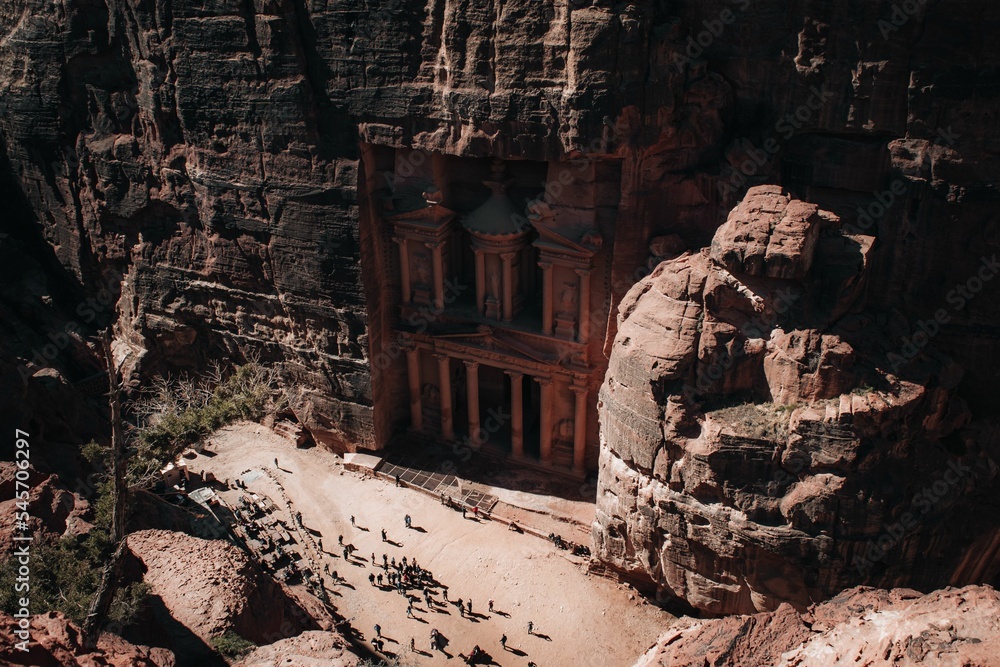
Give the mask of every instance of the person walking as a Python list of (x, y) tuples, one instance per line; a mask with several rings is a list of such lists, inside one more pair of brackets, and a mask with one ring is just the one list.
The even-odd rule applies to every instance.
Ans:
[(527, 624), (527, 631), (529, 635), (532, 635), (533, 633), (534, 626), (533, 622), (529, 620)]
[(387, 534), (385, 529), (381, 529), (381, 536), (382, 542), (387, 542)]
[(503, 634), (500, 640), (501, 645), (504, 650), (507, 650), (506, 644), (507, 642), (507, 635)]
[(275, 468), (279, 468), (279, 465), (277, 457), (274, 460), (274, 462)]
[(323, 552), (322, 539), (323, 538), (319, 538), (318, 541), (318, 548), (320, 552)]
[(473, 609), (472, 601), (470, 598), (467, 603), (467, 611), (469, 615), (472, 615)]
[(344, 543), (344, 539), (343, 535), (339, 535), (338, 538), (338, 544), (342, 547)]
[(478, 520), (478, 516), (479, 510), (478, 505), (473, 507), (473, 512), (474, 518)]
[(350, 517), (350, 522), (352, 526), (352, 527), (356, 527), (356, 522), (355, 517), (356, 516), (352, 515)]
[(464, 603), (463, 599), (459, 598), (457, 602), (460, 613), (461, 614), (459, 615), (464, 617), (465, 606), (464, 608)]
[(375, 586), (375, 576), (372, 572), (372, 574), (369, 574), (369, 580), (371, 585), (374, 586)]
[(376, 564), (376, 559), (375, 554), (376, 553), (372, 552), (371, 557), (371, 562), (374, 567)]
[(408, 606), (406, 612), (407, 617), (409, 618), (413, 618), (413, 612), (412, 601)]
[(409, 641), (409, 646), (410, 652), (415, 652), (415, 639), (411, 637)]
[(343, 557), (345, 560), (349, 560), (349, 549), (345, 546), (343, 549)]
[(410, 530), (412, 523), (411, 518), (409, 514), (406, 514), (404, 518), (406, 528)]
[(495, 612), (494, 611), (494, 600), (489, 598), (488, 603), (488, 611), (491, 613)]
[(381, 588), (383, 585), (383, 576), (380, 572), (380, 574), (378, 574), (376, 578), (378, 583), (378, 586)]
[(388, 559), (387, 554), (384, 553), (382, 557), (383, 567), (383, 569), (388, 569)]
[(443, 598), (444, 602), (449, 602), (448, 595), (448, 588), (443, 586), (442, 590)]
[(375, 624), (374, 626), (375, 634), (376, 632), (376, 637), (381, 638), (381, 627), (379, 624)]
[(463, 519), (467, 518), (467, 511), (465, 505), (464, 507), (463, 505), (462, 510)]
[(395, 486), (398, 487), (400, 486), (400, 477), (397, 473), (395, 476)]

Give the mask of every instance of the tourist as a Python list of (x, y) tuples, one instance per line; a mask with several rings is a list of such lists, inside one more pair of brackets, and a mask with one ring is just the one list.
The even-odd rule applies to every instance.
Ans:
[(376, 637), (381, 638), (381, 627), (379, 624), (375, 624), (374, 626), (375, 634), (376, 632)]
[(408, 618), (413, 618), (413, 611), (412, 602), (410, 602), (407, 607), (406, 614)]
[(532, 635), (533, 633), (534, 626), (532, 621), (528, 621), (527, 626), (527, 631), (529, 635)]
[(396, 561), (394, 556), (391, 560), (391, 566), (394, 570), (396, 567)]
[(371, 585), (374, 586), (375, 586), (375, 576), (373, 573), (369, 575), (369, 580)]
[(473, 608), (471, 599), (469, 599), (467, 605), (467, 610), (470, 615), (472, 615)]
[(488, 603), (488, 611), (491, 613), (495, 612), (494, 611), (494, 600), (489, 598)]
[(401, 560), (403, 570), (404, 569), (405, 570), (407, 566), (407, 557), (404, 555)]
[(371, 557), (371, 562), (374, 567), (376, 564), (376, 559), (375, 554), (376, 553), (372, 552)]
[(448, 588), (443, 586), (442, 590), (443, 598), (444, 602), (448, 603)]
[(507, 650), (506, 644), (507, 640), (507, 635), (503, 634), (500, 640), (501, 645), (504, 650)]
[(279, 468), (278, 460), (276, 457), (274, 460), (274, 464), (276, 468)]
[(474, 506), (473, 509), (474, 518), (478, 520), (478, 506)]
[(381, 588), (383, 585), (383, 575), (378, 573), (377, 578), (378, 586)]
[(400, 486), (400, 477), (397, 473), (395, 476), (395, 486), (398, 487)]
[(353, 528), (354, 526), (355, 528), (356, 524), (355, 516), (351, 514), (350, 518), (350, 522)]
[(409, 648), (411, 652), (415, 652), (415, 639), (411, 637), (409, 641)]
[(387, 554), (384, 553), (382, 557), (383, 567), (384, 569), (388, 569), (388, 559)]
[(343, 549), (343, 557), (345, 560), (349, 560), (349, 549), (345, 546)]
[(463, 599), (459, 598), (457, 602), (460, 613), (461, 614), (459, 615), (464, 617), (464, 613), (465, 609)]
[(318, 547), (319, 551), (323, 551), (322, 543), (322, 539), (320, 537), (318, 540)]
[(343, 543), (344, 538), (343, 535), (339, 535), (338, 538), (338, 545), (343, 546), (344, 542)]
[(406, 514), (404, 519), (405, 521), (405, 525), (407, 529), (410, 529), (412, 524), (410, 514)]
[(381, 536), (382, 542), (387, 542), (387, 534), (385, 529), (381, 529)]
[(463, 519), (467, 518), (467, 511), (465, 505), (464, 507), (463, 505), (462, 510)]

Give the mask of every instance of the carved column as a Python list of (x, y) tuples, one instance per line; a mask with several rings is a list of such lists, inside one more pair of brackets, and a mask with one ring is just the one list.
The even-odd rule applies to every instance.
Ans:
[(590, 294), (590, 278), (591, 270), (587, 269), (577, 269), (576, 272), (579, 277), (578, 320), (578, 341), (585, 344), (588, 340), (589, 334)]
[(476, 300), (477, 311), (481, 316), (485, 315), (486, 309), (485, 303), (486, 291), (485, 258), (484, 251), (480, 249), (474, 249), (475, 261)]
[(500, 255), (502, 262), (503, 302), (503, 320), (508, 322), (512, 321), (513, 313), (512, 261), (516, 257), (516, 253), (504, 253)]
[(574, 385), (569, 388), (575, 395), (574, 430), (573, 471), (579, 474), (583, 474), (585, 461), (587, 414), (586, 404), (588, 392), (587, 386)]
[(411, 281), (408, 250), (407, 239), (403, 237), (394, 237), (393, 240), (399, 245), (400, 261), (400, 274), (401, 280), (402, 302), (409, 305), (412, 297), (411, 288)]
[(523, 373), (515, 371), (505, 371), (510, 378), (511, 382), (511, 411), (512, 415), (511, 430), (511, 439), (512, 455), (516, 458), (523, 458), (524, 454), (523, 433)]
[(551, 464), (552, 435), (553, 411), (554, 408), (552, 399), (553, 383), (551, 379), (538, 377), (534, 378), (539, 384), (541, 389), (540, 404), (540, 459), (542, 463)]
[(434, 355), (438, 362), (439, 370), (440, 407), (441, 417), (441, 426), (443, 439), (448, 440), (454, 439), (452, 404), (451, 382), (450, 375), (450, 358), (444, 354), (436, 354)]
[(479, 363), (471, 360), (465, 360), (464, 363), (466, 367), (467, 375), (466, 381), (469, 430), (470, 441), (476, 445), (482, 444), (480, 429), (479, 388), (479, 382), (478, 373)]
[(542, 332), (546, 335), (552, 335), (552, 302), (553, 280), (553, 264), (548, 262), (540, 262), (539, 265), (543, 272), (542, 299), (543, 299), (542, 312)]
[(442, 248), (442, 243), (435, 242), (425, 244), (432, 250), (433, 280), (433, 303), (435, 310), (439, 312), (443, 310), (444, 306), (444, 286)]
[(419, 349), (414, 347), (406, 350), (408, 374), (411, 421), (412, 429), (419, 431), (423, 430), (422, 414), (420, 364), (420, 353)]

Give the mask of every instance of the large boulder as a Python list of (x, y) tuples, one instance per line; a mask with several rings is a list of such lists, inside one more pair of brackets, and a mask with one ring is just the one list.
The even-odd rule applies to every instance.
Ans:
[(891, 328), (860, 311), (871, 264), (872, 238), (846, 232), (835, 217), (769, 186), (752, 189), (718, 232), (710, 248), (664, 261), (625, 296), (619, 309), (618, 328), (600, 398), (601, 451), (597, 510), (593, 530), (596, 557), (623, 577), (663, 597), (715, 615), (770, 610), (787, 601), (800, 608), (854, 585), (937, 587), (948, 583), (992, 582), (1000, 571), (997, 514), (976, 510), (997, 484), (998, 445), (995, 427), (970, 420), (969, 410), (957, 390), (963, 371), (943, 354), (921, 355), (902, 365), (894, 361), (903, 327)]
[(839, 665), (878, 665), (962, 667), (993, 665), (1000, 650), (1000, 594), (990, 586), (972, 586), (959, 589), (949, 588), (924, 595), (908, 589), (880, 590), (853, 588), (801, 614), (786, 604), (772, 612), (707, 620), (684, 618), (673, 625), (634, 667), (829, 667)]

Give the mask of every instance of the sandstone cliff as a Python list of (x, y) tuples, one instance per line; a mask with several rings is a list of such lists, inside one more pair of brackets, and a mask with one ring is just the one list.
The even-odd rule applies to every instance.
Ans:
[(850, 589), (800, 615), (785, 604), (773, 612), (711, 620), (685, 619), (677, 622), (634, 667), (824, 667), (834, 665), (937, 665), (943, 667), (982, 667), (995, 664), (1000, 645), (1000, 595), (991, 587), (968, 587), (959, 589), (951, 588), (925, 595), (904, 588), (889, 591), (860, 588)]
[(845, 231), (836, 215), (790, 197), (773, 185), (753, 188), (716, 234), (710, 248), (665, 261), (628, 293), (620, 306), (618, 331), (601, 395), (601, 466), (594, 536), (597, 557), (637, 583), (711, 613), (751, 613), (789, 602), (802, 606), (859, 583), (934, 588), (943, 584), (994, 581), (1000, 572), (1000, 533), (993, 515), (982, 510), (995, 503), (1000, 449), (994, 424), (975, 421), (957, 390), (964, 371), (952, 360), (937, 353), (904, 358), (899, 346), (902, 322), (870, 316), (861, 309), (872, 271), (873, 237)]
[[(256, 354), (281, 365), (296, 415), (322, 444), (343, 449), (384, 444), (395, 416), (378, 412), (395, 376), (369, 360), (386, 346), (387, 317), (378, 303), (379, 241), (367, 221), (360, 143), (427, 149), (467, 156), (560, 160), (577, 154), (619, 162), (621, 176), (613, 285), (616, 300), (633, 285), (651, 236), (674, 232), (692, 248), (707, 244), (720, 218), (754, 182), (780, 182), (825, 199), (850, 223), (890, 185), (902, 187), (889, 211), (862, 222), (885, 241), (886, 262), (874, 280), (881, 306), (903, 306), (907, 316), (927, 313), (926, 295), (955, 279), (995, 242), (996, 120), (990, 109), (997, 45), (989, 37), (998, 9), (985, 2), (952, 0), (896, 17), (891, 7), (866, 4), (729, 0), (619, 4), (602, 0), (486, 3), (428, 0), (363, 5), (335, 0), (256, 0), (238, 5), (220, 0), (102, 0), (82, 4), (16, 0), (0, 6), (0, 170), (11, 180), (10, 199), (28, 212), (10, 221), (41, 235), (87, 299), (108, 288), (118, 297), (119, 351), (138, 375), (202, 368), (206, 359)], [(997, 382), (996, 320), (984, 307), (985, 297), (965, 310), (940, 340), (966, 368), (969, 392), (978, 394)], [(19, 350), (13, 363), (37, 372), (30, 345)], [(107, 305), (97, 309), (95, 324), (114, 315)]]

